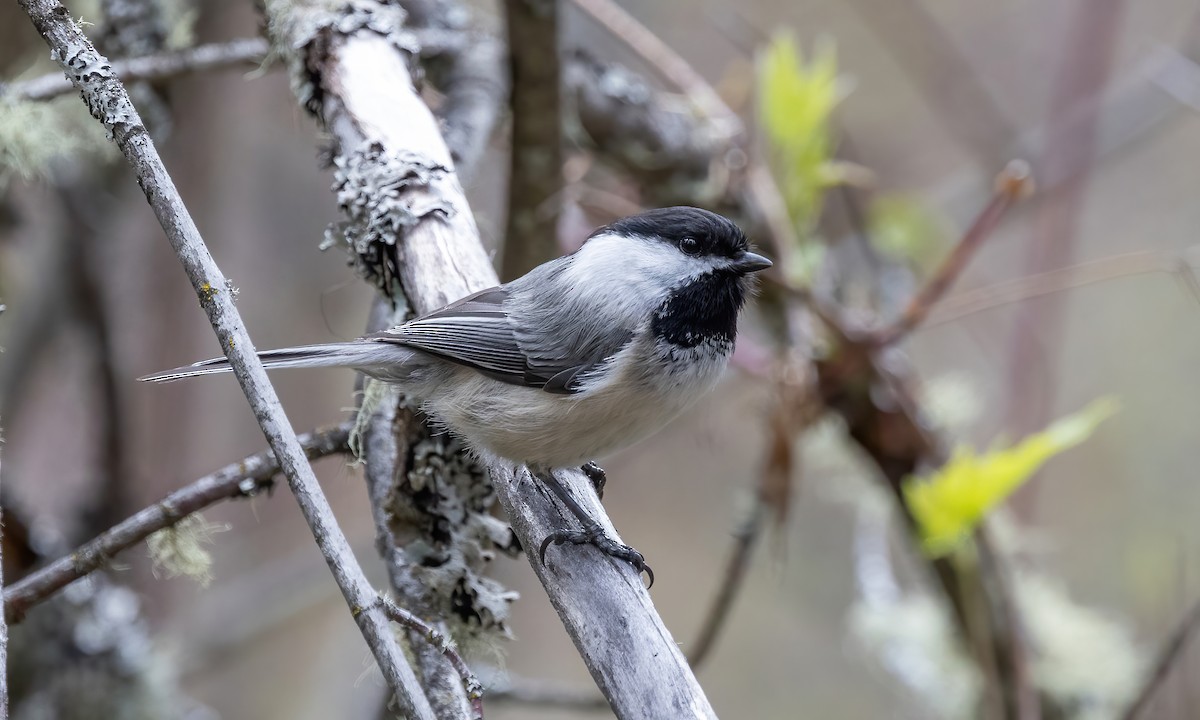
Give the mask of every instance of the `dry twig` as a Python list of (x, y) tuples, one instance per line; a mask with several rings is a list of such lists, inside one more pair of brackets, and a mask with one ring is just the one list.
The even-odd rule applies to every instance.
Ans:
[(1150, 706), (1156, 691), (1162, 686), (1172, 669), (1182, 657), (1188, 640), (1200, 626), (1200, 601), (1196, 601), (1189, 609), (1167, 639), (1151, 668), (1142, 687), (1131, 704), (1121, 716), (1122, 720), (1137, 720), (1144, 715)]
[(943, 262), (910, 301), (898, 319), (889, 327), (879, 332), (873, 341), (880, 346), (890, 345), (904, 338), (923, 322), (933, 308), (963, 271), (966, 265), (994, 230), (1005, 213), (1014, 203), (1030, 194), (1033, 189), (1029, 166), (1021, 161), (1012, 161), (996, 179), (994, 194), (990, 202), (978, 216)]
[(264, 370), (231, 296), (228, 283), (207, 249), (127, 93), (107, 60), (98, 53), (58, 0), (21, 0), (21, 5), (84, 100), (94, 117), (105, 125), (129, 163), (150, 204), (183, 265), (262, 430), (277, 457), (321, 551), (403, 711), (419, 720), (432, 720), (433, 713), (376, 600), (376, 596), (335, 519)]
[[(264, 450), (203, 477), (172, 493), (162, 500), (142, 510), (104, 532), (67, 555), (28, 575), (4, 589), (4, 617), (10, 623), (20, 622), (29, 610), (72, 582), (103, 567), (118, 553), (144, 540), (150, 535), (222, 500), (253, 497), (272, 486), (281, 468), (272, 451)], [(349, 424), (344, 424), (300, 435), (299, 440), (309, 460), (346, 452)]]

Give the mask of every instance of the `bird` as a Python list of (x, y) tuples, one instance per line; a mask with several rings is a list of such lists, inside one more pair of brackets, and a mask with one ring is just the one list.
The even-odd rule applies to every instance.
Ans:
[[(593, 459), (623, 449), (650, 437), (717, 384), (733, 352), (739, 316), (755, 286), (754, 274), (772, 267), (772, 261), (754, 251), (741, 227), (722, 215), (695, 207), (679, 206), (654, 209), (619, 219), (595, 230), (577, 251), (542, 264), (516, 280), (477, 292), (391, 329), (349, 341), (261, 351), (258, 355), (266, 369), (350, 367), (378, 380), (399, 385), (438, 424), (460, 438), (475, 454), (521, 465), (547, 485), (579, 521), (582, 529), (557, 531), (543, 540), (539, 553), (543, 563), (550, 544), (590, 544), (654, 577), (641, 553), (610, 538), (554, 477), (554, 470), (581, 466), (601, 492), (605, 476)], [(138, 378), (150, 382), (165, 382), (232, 371), (228, 359), (220, 357)]]

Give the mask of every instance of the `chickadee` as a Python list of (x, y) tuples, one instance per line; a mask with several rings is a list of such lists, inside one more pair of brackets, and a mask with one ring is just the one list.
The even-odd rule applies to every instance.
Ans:
[[(583, 530), (554, 533), (540, 546), (542, 560), (549, 543), (588, 543), (649, 572), (640, 553), (609, 538), (552, 475), (554, 469), (588, 464), (589, 477), (597, 472), (590, 459), (630, 446), (656, 432), (718, 382), (733, 351), (738, 315), (752, 286), (751, 274), (771, 267), (771, 260), (752, 252), (742, 231), (725, 217), (694, 207), (669, 207), (628, 217), (596, 230), (578, 251), (544, 264), (506, 284), (478, 292), (403, 325), (352, 341), (272, 350), (258, 353), (266, 368), (351, 367), (381, 381), (395, 383), (475, 451), (523, 464), (544, 481), (580, 520)], [(160, 383), (232, 370), (224, 357), (140, 378)]]

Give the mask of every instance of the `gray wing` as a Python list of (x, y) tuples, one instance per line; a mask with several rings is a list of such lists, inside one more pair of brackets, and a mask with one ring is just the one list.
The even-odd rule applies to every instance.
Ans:
[[(545, 323), (543, 328), (520, 327), (519, 318), (509, 317), (513, 306), (509, 286), (500, 286), (476, 293), (396, 328), (370, 336), (373, 340), (395, 343), (414, 348), (466, 367), (503, 382), (542, 389), (552, 393), (566, 394), (580, 391), (582, 377), (618, 351), (630, 337), (628, 333), (612, 337), (610, 342), (579, 345), (567, 337), (565, 342), (555, 345), (556, 322)], [(534, 322), (540, 324), (544, 317), (534, 317)]]

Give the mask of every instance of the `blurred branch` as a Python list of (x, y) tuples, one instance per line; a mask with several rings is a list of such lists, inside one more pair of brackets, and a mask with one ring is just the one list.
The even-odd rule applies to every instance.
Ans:
[(460, 654), (451, 639), (441, 631), (422, 620), (412, 613), (402, 608), (386, 596), (381, 595), (379, 600), (385, 612), (391, 620), (420, 634), (425, 641), (446, 657), (460, 676), (472, 706), (472, 720), (483, 720), (482, 686)]
[(760, 498), (756, 497), (748, 515), (733, 533), (733, 547), (718, 585), (718, 591), (705, 617), (695, 643), (688, 654), (688, 662), (695, 669), (699, 668), (709, 656), (718, 636), (724, 627), (732, 609), (733, 602), (742, 586), (749, 567), (752, 554), (766, 521), (768, 508)]
[(508, 683), (488, 688), (488, 701), (495, 704), (512, 703), (532, 705), (544, 708), (558, 708), (580, 712), (605, 710), (607, 705), (603, 696), (597, 694), (594, 688), (582, 688), (566, 686), (544, 681), (510, 678)]
[[(472, 292), (497, 284), (497, 277), (479, 241), (474, 221), (437, 123), (413, 87), (408, 67), (409, 53), (398, 40), (403, 28), (379, 6), (357, 15), (358, 3), (321, 20), (315, 35), (305, 33), (320, 10), (305, 11), (305, 22), (292, 23), (281, 13), (272, 18), (283, 45), (296, 51), (293, 65), (309, 108), (321, 117), (338, 144), (338, 160), (348, 173), (405, 178), (395, 197), (382, 206), (370, 200), (372, 211), (384, 212), (388, 225), (400, 231), (379, 240), (395, 246), (405, 259), (396, 269), (404, 294), (415, 313), (426, 313)], [(554, 554), (552, 567), (530, 561), (587, 666), (619, 718), (716, 716), (632, 568), (587, 550)], [(533, 547), (567, 521), (549, 493), (524, 472), (517, 473), (502, 463), (488, 464), (495, 492), (524, 548)], [(559, 478), (615, 539), (613, 530), (586, 477), (575, 470)]]
[(976, 218), (953, 249), (912, 299), (894, 324), (878, 333), (874, 341), (881, 346), (892, 344), (904, 338), (923, 322), (933, 308), (963, 271), (965, 266), (995, 229), (1005, 213), (1013, 204), (1033, 191), (1033, 186), (1029, 166), (1021, 161), (1012, 161), (997, 178), (992, 199)]
[(730, 614), (733, 602), (744, 583), (753, 550), (769, 517), (773, 515), (777, 528), (785, 523), (791, 499), (791, 484), (796, 465), (793, 447), (796, 439), (809, 426), (819, 410), (808, 403), (809, 389), (803, 381), (805, 377), (804, 366), (788, 364), (779, 374), (774, 404), (770, 412), (768, 423), (768, 448), (765, 461), (760, 469), (753, 505), (746, 517), (734, 533), (733, 548), (718, 586), (718, 592), (706, 616), (697, 639), (688, 656), (692, 668), (698, 668), (709, 656)]
[(685, 95), (694, 105), (699, 115), (711, 123), (715, 132), (726, 140), (742, 133), (741, 121), (724, 102), (708, 82), (667, 44), (612, 0), (570, 0), (574, 5), (624, 43)]
[[(67, 272), (62, 276), (66, 281), (70, 312), (83, 331), (86, 346), (81, 354), (89, 360), (87, 386), (93, 390), (94, 424), (100, 434), (98, 472), (84, 517), (82, 538), (118, 522), (123, 513), (132, 509), (127, 488), (130, 478), (126, 456), (127, 423), (118, 388), (118, 369), (107, 306), (102, 289), (103, 281), (102, 257), (103, 235), (98, 229), (98, 205), (102, 206), (107, 198), (87, 185), (81, 176), (60, 181), (58, 191), (67, 225), (62, 230), (62, 242), (67, 248)], [(114, 173), (112, 166), (99, 169), (106, 176)]]
[(559, 255), (557, 233), (559, 193), (563, 184), (563, 166), (558, 37), (558, 0), (505, 0), (511, 73), (512, 135), (510, 161), (508, 218), (502, 257), (501, 279), (510, 280)]
[[(1045, 144), (1035, 162), (1035, 172), (1050, 179), (1064, 178), (1038, 205), (1030, 235), (1026, 242), (1023, 274), (1032, 275), (1070, 265), (1078, 242), (1079, 219), (1087, 196), (1088, 177), (1097, 157), (1100, 133), (1099, 101), (1107, 84), (1118, 49), (1126, 0), (1081, 0), (1071, 4), (1063, 37), (1054, 36), (1051, 42), (1060, 55), (1051, 88)], [(1046, 340), (1061, 337), (1063, 307), (1055, 296), (1023, 305), (1017, 313), (1007, 361), (1008, 405), (1004, 413), (1004, 425), (1008, 432), (1020, 434), (1047, 421), (1055, 396), (1055, 342)], [(1081, 121), (1075, 122), (1074, 109), (1086, 103), (1096, 103)], [(1027, 490), (1020, 499), (1027, 504), (1033, 497)]]
[(432, 711), (380, 608), (374, 602), (376, 595), (355, 559), (254, 350), (254, 346), (237, 311), (225, 277), (214, 262), (129, 97), (111, 67), (76, 26), (67, 10), (56, 0), (21, 0), (20, 4), (52, 50), (52, 54), (82, 94), (88, 109), (109, 131), (127, 160), (186, 272), (241, 385), (262, 430), (278, 459), (315, 539), (403, 711), (417, 720), (433, 720)]
[[(185, 49), (114, 61), (110, 65), (115, 76), (126, 82), (158, 80), (237, 65), (260, 66), (266, 59), (269, 46), (266, 40), (261, 38), (247, 38), (226, 42), (201, 45)], [(35, 101), (49, 100), (74, 90), (72, 82), (61, 74), (49, 74), (33, 79), (0, 86), (0, 98)]]
[(854, 0), (849, 3), (874, 32), (875, 36), (903, 69), (907, 77), (920, 87), (931, 106), (933, 117), (985, 168), (998, 166), (1016, 136), (1017, 130), (1004, 107), (990, 90), (986, 79), (973, 70), (969, 59), (927, 6), (917, 0)]
[[(497, 38), (482, 35), (473, 37), (457, 48), (445, 52), (446, 67), (444, 73), (439, 77), (440, 87), (445, 97), (438, 114), (443, 119), (443, 134), (459, 176), (467, 180), (472, 176), (477, 162), (486, 148), (496, 126), (508, 93), (508, 82), (505, 71), (505, 45)], [(430, 31), (421, 31), (422, 57), (429, 57), (424, 39)]]
[[(225, 42), (205, 44), (183, 49), (111, 61), (112, 72), (121, 80), (127, 82), (164, 80), (178, 76), (241, 65), (249, 69), (260, 68), (270, 62), (268, 41), (263, 38), (244, 38)], [(418, 33), (423, 57), (432, 57), (452, 53), (459, 53), (471, 57), (482, 57), (485, 50), (496, 48), (481, 39), (469, 40), (463, 33), (445, 30), (425, 30)], [(29, 80), (4, 84), (0, 82), (0, 99), (35, 101), (45, 101), (71, 92), (74, 87), (69, 79), (60, 74), (49, 74)]]
[(1120, 254), (1034, 275), (1021, 277), (956, 293), (937, 304), (922, 327), (931, 327), (948, 323), (988, 310), (1059, 292), (1117, 279), (1147, 274), (1162, 273), (1177, 276), (1193, 300), (1200, 302), (1200, 291), (1197, 287), (1195, 275), (1186, 259), (1172, 254), (1145, 251)]
[[(9, 702), (8, 679), (9, 674), (8, 657), (8, 625), (3, 613), (0, 613), (0, 720), (9, 720)], [(4, 592), (3, 575), (3, 544), (0, 542), (0, 593)], [(0, 312), (3, 312), (2, 306), (0, 306)], [(2, 462), (2, 455), (0, 455), (0, 462)], [(1, 525), (4, 518), (0, 518)]]
[[(26, 612), (72, 582), (103, 567), (118, 553), (141, 542), (154, 533), (177, 523), (194, 513), (226, 499), (251, 498), (272, 487), (281, 468), (272, 450), (264, 450), (203, 477), (170, 494), (162, 500), (142, 510), (104, 532), (67, 555), (32, 573), (6, 588), (3, 593), (4, 617), (9, 622), (16, 623), (22, 620)], [(348, 423), (300, 435), (299, 441), (307, 458), (314, 459), (347, 452)]]
[(1157, 656), (1141, 688), (1136, 695), (1134, 700), (1120, 716), (1124, 720), (1137, 720), (1145, 715), (1149, 708), (1156, 692), (1163, 684), (1174, 666), (1181, 660), (1188, 641), (1200, 626), (1200, 601), (1196, 601), (1189, 609), (1167, 639)]

